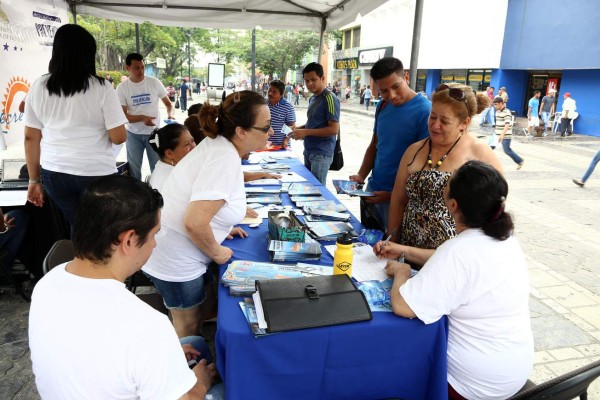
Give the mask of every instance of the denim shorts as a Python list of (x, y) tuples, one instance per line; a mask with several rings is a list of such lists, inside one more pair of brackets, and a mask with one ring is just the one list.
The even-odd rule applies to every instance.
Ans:
[(164, 304), (168, 309), (181, 310), (185, 310), (197, 307), (203, 303), (206, 298), (206, 294), (204, 290), (204, 275), (190, 281), (182, 282), (175, 282), (165, 281), (146, 274), (153, 283), (163, 298)]

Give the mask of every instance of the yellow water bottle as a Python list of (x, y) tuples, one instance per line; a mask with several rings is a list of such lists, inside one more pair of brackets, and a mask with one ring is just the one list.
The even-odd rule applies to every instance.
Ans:
[(339, 236), (336, 242), (337, 247), (334, 253), (334, 260), (333, 271), (334, 275), (347, 274), (350, 278), (352, 275), (353, 249), (353, 245), (352, 241), (350, 237), (346, 232), (341, 236)]

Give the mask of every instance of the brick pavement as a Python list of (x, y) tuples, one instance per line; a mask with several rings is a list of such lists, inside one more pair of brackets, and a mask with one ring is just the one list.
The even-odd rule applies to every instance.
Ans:
[[(496, 152), (504, 167), (510, 190), (507, 206), (515, 216), (516, 234), (527, 256), (531, 283), (530, 309), (535, 341), (535, 364), (532, 380), (538, 383), (567, 372), (600, 358), (600, 250), (600, 166), (583, 189), (573, 185), (571, 179), (582, 175), (595, 151), (600, 149), (600, 138), (576, 135), (564, 139), (548, 137), (528, 139), (522, 136), (515, 137), (512, 148), (526, 160), (523, 170), (516, 171), (514, 163), (497, 147)], [(0, 399), (39, 399), (33, 381), (27, 344), (27, 327), (28, 305), (17, 296), (9, 293), (0, 293)], [(367, 112), (352, 101), (342, 104), (342, 144), (345, 156), (345, 168), (338, 172), (330, 172), (329, 179), (345, 178), (358, 170), (365, 147), (370, 139), (370, 125), (374, 110)], [(343, 195), (338, 196), (356, 216), (360, 215), (357, 200)], [(590, 387), (589, 399), (600, 400), (600, 379)], [(306, 103), (302, 101), (297, 113), (299, 122), (305, 121)], [(490, 129), (481, 129), (474, 123), (470, 132), (482, 136), (489, 133)], [(18, 149), (9, 149), (2, 157), (19, 157)], [(294, 143), (293, 151), (301, 156), (301, 143)], [(184, 115), (178, 110), (178, 120)]]

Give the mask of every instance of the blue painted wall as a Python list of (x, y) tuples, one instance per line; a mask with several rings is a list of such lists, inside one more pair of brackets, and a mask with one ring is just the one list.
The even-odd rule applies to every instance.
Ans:
[(430, 69), (427, 72), (425, 91), (430, 100), (435, 90), (439, 85), (441, 81), (441, 70), (437, 69), (434, 70)]
[(574, 132), (595, 136), (600, 136), (600, 112), (597, 101), (600, 90), (600, 70), (565, 70), (563, 74), (560, 87), (557, 110), (562, 111), (563, 94), (570, 91), (572, 98), (576, 101), (578, 116), (574, 123)]
[(502, 53), (500, 65), (501, 69), (589, 69), (600, 68), (600, 24), (598, 20), (600, 13), (600, 1), (594, 0), (509, 0)]

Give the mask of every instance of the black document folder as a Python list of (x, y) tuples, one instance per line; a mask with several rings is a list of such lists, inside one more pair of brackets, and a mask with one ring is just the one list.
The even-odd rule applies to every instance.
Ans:
[(356, 288), (348, 276), (344, 275), (335, 275), (269, 280), (256, 280), (256, 288), (260, 295), (263, 310), (269, 333), (363, 321), (372, 319), (372, 314), (363, 293)]

